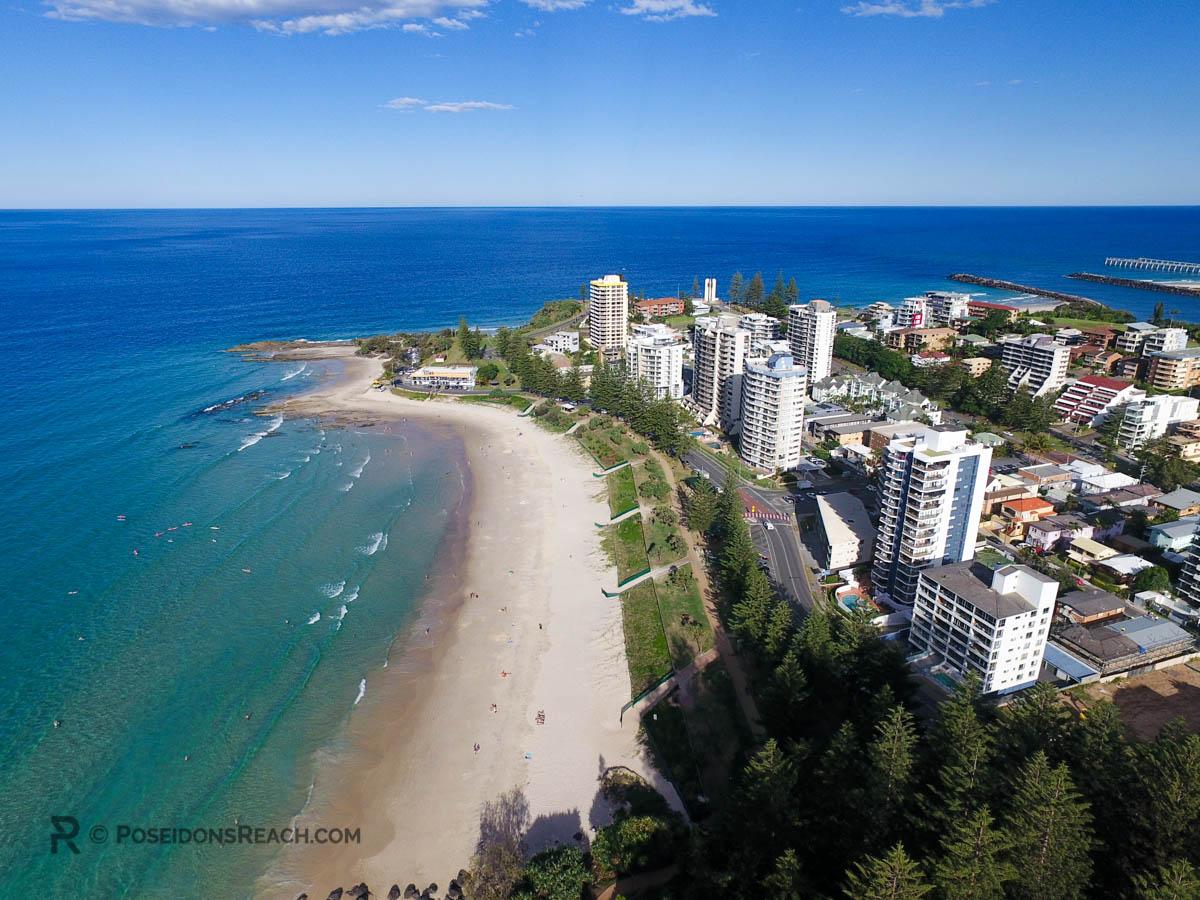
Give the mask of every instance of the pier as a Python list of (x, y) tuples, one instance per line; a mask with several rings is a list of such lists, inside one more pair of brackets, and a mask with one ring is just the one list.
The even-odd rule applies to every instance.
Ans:
[(1033, 295), (1060, 301), (1064, 303), (1080, 303), (1101, 306), (1100, 302), (1087, 297), (1034, 287), (1013, 282), (964, 273), (958, 273), (947, 276), (951, 280), (989, 288), (1008, 290), (1019, 293)]
[(1106, 266), (1174, 272), (1188, 274), (1200, 274), (1200, 263), (1166, 260), (1143, 257), (1133, 258), (1108, 257), (1104, 260)]
[(1068, 278), (1090, 281), (1110, 285), (1172, 294), (1196, 298), (1200, 298), (1200, 285), (1194, 288), (1181, 285), (1167, 284), (1147, 280), (1115, 277), (1082, 272), (1067, 274)]

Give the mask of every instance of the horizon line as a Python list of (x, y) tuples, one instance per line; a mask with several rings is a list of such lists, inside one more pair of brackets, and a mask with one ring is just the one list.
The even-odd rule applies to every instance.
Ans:
[(679, 204), (674, 203), (556, 204), (399, 204), (373, 205), (342, 204), (328, 205), (232, 205), (204, 206), (182, 205), (114, 206), (34, 206), (0, 207), (0, 213), (54, 212), (289, 211), (456, 210), (492, 209), (497, 210), (672, 209), (719, 210), (756, 209), (772, 210), (803, 209), (1199, 209), (1200, 202), (1174, 203), (1114, 203), (1108, 202), (1042, 203), (813, 203), (713, 203)]

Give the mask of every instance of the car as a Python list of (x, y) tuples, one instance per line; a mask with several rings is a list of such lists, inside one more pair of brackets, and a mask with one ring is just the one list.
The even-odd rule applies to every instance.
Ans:
[(764, 528), (769, 531), (775, 531), (775, 526), (770, 522), (764, 523)]

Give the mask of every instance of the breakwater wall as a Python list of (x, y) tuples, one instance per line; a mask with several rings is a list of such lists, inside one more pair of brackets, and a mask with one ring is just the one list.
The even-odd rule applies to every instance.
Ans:
[(1100, 306), (1099, 301), (1083, 296), (1070, 294), (1063, 292), (1039, 288), (1008, 281), (964, 273), (956, 273), (948, 276), (949, 280), (990, 288), (1008, 290), (1059, 300), (1065, 303), (1084, 303)]
[(1068, 278), (1083, 280), (1110, 285), (1165, 293), (1200, 298), (1200, 288), (1195, 289), (1176, 285), (1164, 284), (1148, 280), (1124, 278), (1082, 272), (1068, 274)]

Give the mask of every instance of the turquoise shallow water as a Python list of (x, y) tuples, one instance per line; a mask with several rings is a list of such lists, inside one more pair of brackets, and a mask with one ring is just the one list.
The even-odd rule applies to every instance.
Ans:
[[(46, 854), (50, 815), (73, 815), (87, 831), (97, 825), (211, 826), (239, 823), (281, 827), (305, 804), (316, 751), (332, 742), (412, 613), (463, 485), (452, 438), (402, 428), (398, 434), (322, 428), (316, 423), (254, 416), (248, 403), (209, 412), (171, 410), (106, 452), (62, 454), (16, 493), (13, 509), (27, 508), (49, 479), (63, 479), (67, 500), (55, 509), (40, 508), (40, 527), (8, 563), (29, 574), (25, 588), (9, 597), (8, 628), (30, 639), (5, 642), (0, 707), (6, 733), (0, 765), (3, 830), (19, 840), (4, 851), (0, 891), (6, 897), (31, 881), (73, 885), (93, 896), (237, 896), (277, 848), (154, 848), (84, 842), (79, 855)], [(321, 377), (315, 363), (244, 364), (228, 356), (229, 400), (259, 386)]]
[[(335, 338), (392, 329), (452, 326), (462, 313), (485, 325), (524, 321), (546, 298), (574, 296), (582, 279), (608, 271), (625, 272), (637, 290), (664, 295), (707, 275), (783, 270), (798, 277), (802, 295), (863, 302), (954, 285), (945, 274), (970, 271), (1087, 294), (1146, 316), (1160, 298), (1186, 318), (1200, 319), (1196, 301), (1065, 280), (1065, 272), (1098, 269), (1110, 254), (1196, 259), (1200, 252), (1200, 209), (323, 210), (0, 213), (0, 496), (4, 513), (0, 565), (4, 641), (0, 642), (0, 895), (238, 897), (269, 862), (269, 851), (115, 846), (88, 842), (88, 826), (285, 824), (305, 803), (318, 751), (336, 745), (365, 677), (368, 706), (373, 678), (412, 615), (462, 489), (453, 440), (427, 432), (322, 431), (312, 423), (263, 420), (253, 408), (321, 378), (317, 365), (248, 363), (220, 351), (233, 343), (271, 337)], [(75, 815), (82, 825), (79, 855), (49, 853), (50, 815)], [(254, 402), (221, 405), (257, 391), (266, 392)]]

